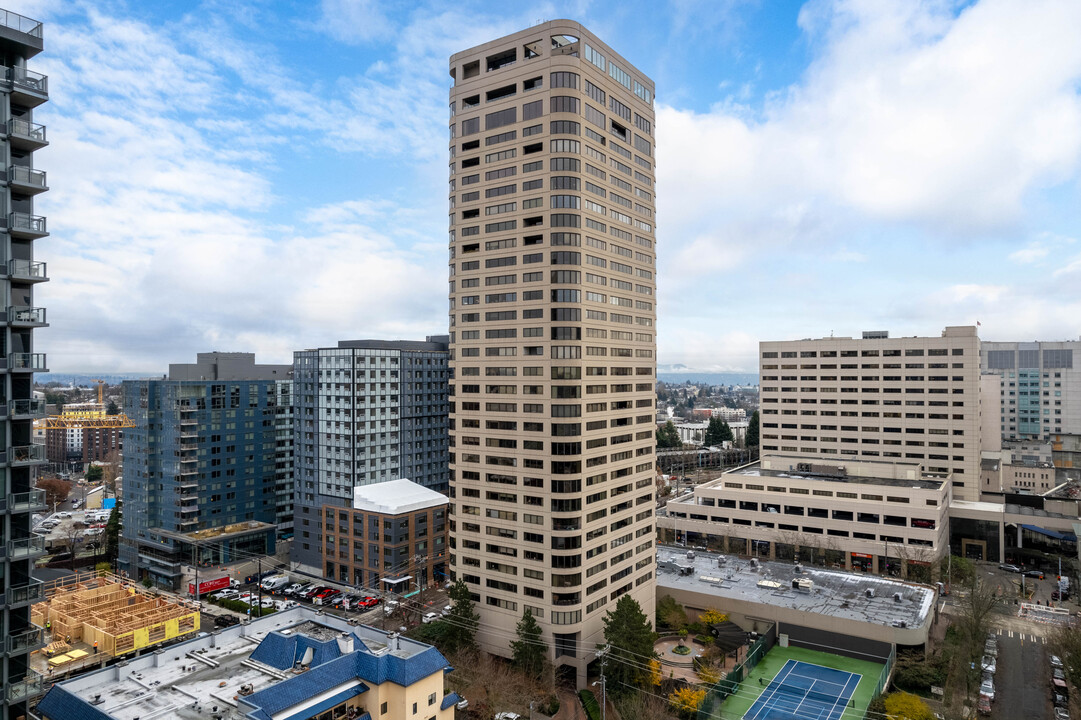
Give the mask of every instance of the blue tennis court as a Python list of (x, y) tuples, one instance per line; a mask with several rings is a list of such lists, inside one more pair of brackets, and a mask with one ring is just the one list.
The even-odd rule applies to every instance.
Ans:
[(852, 673), (789, 659), (743, 717), (743, 720), (837, 720), (843, 713), (862, 676)]

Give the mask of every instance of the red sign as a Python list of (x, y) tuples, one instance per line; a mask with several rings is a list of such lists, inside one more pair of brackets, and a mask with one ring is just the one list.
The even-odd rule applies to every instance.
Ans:
[[(199, 582), (199, 595), (201, 595), (226, 588), (230, 586), (230, 580), (227, 575), (222, 577), (205, 581)], [(194, 583), (188, 583), (188, 591), (190, 595), (195, 593)]]
[(854, 558), (873, 559), (873, 555), (867, 554), (852, 552), (850, 557)]

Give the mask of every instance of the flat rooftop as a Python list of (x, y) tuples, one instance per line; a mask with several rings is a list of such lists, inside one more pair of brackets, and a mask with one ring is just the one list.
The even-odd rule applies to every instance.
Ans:
[(243, 720), (252, 709), (237, 705), (241, 687), (247, 685), (256, 693), (292, 677), (292, 673), (253, 659), (252, 654), (271, 632), (305, 638), (314, 645), (333, 641), (344, 633), (352, 633), (356, 649), (379, 655), (390, 655), (407, 661), (430, 650), (430, 646), (401, 637), (392, 641), (394, 648), (388, 647), (388, 634), (370, 626), (353, 625), (333, 616), (317, 614), (312, 609), (299, 607), (245, 624), (241, 624), (181, 643), (60, 683), (65, 691), (90, 704), (110, 718), (125, 720), (156, 718), (203, 720), (219, 716), (224, 720)]
[[(929, 587), (868, 574), (837, 571), (805, 566), (798, 573), (793, 563), (760, 561), (756, 568), (750, 560), (730, 555), (696, 552), (694, 559), (688, 559), (686, 549), (662, 547), (658, 549), (658, 587), (706, 593), (718, 597), (717, 609), (724, 611), (724, 599), (748, 601), (767, 606), (776, 606), (872, 624), (914, 628), (922, 627), (928, 620), (937, 592)], [(793, 579), (808, 579), (814, 583), (810, 592), (793, 589)], [(679, 568), (692, 568), (690, 574), (681, 574)], [(895, 592), (901, 594), (900, 603), (894, 599)], [(874, 596), (869, 598), (866, 590), (874, 590)]]
[[(875, 485), (893, 487), (902, 487), (937, 490), (941, 488), (945, 480), (926, 477), (919, 479), (906, 479), (873, 477), (849, 475), (843, 476), (836, 476), (813, 473), (803, 473), (792, 471), (782, 471), (771, 469), (763, 469), (758, 461), (726, 473), (720, 480), (740, 475), (747, 476), (785, 478), (845, 484)], [(710, 487), (718, 481), (711, 483), (706, 483), (699, 487)]]
[(406, 479), (399, 479), (354, 487), (353, 509), (371, 512), (394, 515), (446, 504), (450, 501), (447, 496)]

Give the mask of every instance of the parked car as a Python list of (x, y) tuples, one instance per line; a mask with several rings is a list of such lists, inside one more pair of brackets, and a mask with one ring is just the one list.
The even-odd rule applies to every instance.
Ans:
[(1029, 570), (1024, 572), (1024, 576), (1035, 578), (1040, 580), (1044, 579), (1044, 573), (1039, 570)]
[(283, 589), (282, 594), (289, 596), (294, 595), (299, 589), (303, 587), (302, 583), (295, 582)]
[(251, 604), (256, 601), (257, 601), (258, 595), (250, 592), (246, 592), (238, 595), (233, 599), (243, 603)]
[(298, 606), (297, 602), (293, 600), (286, 600), (278, 599), (280, 600), (275, 600), (274, 604), (275, 608), (279, 611), (284, 611)]
[(55, 513), (54, 517), (64, 519), (68, 519), (72, 517), (71, 513), (66, 511), (63, 511)]
[(309, 589), (303, 592), (300, 596), (306, 599), (310, 599), (314, 598), (317, 594), (322, 592), (328, 589), (327, 587), (313, 584)]
[(317, 605), (329, 605), (333, 602), (333, 598), (338, 595), (341, 594), (339, 590), (331, 588), (325, 588), (325, 589), (313, 597), (313, 603)]
[(985, 645), (983, 654), (990, 657), (997, 658), (998, 651), (996, 643), (988, 642)]
[(1005, 563), (999, 564), (999, 569), (1009, 572), (1016, 573), (1022, 572), (1022, 569), (1018, 566), (1011, 564)]
[(453, 605), (447, 605), (442, 608), (441, 615), (444, 617), (448, 617), (452, 613), (453, 609)]
[(219, 600), (232, 598), (239, 595), (239, 591), (233, 588), (228, 588), (211, 594), (209, 597), (214, 600)]
[(1062, 668), (1054, 668), (1052, 671), (1051, 685), (1053, 693), (1062, 694), (1060, 695), (1068, 696), (1068, 688)]
[(229, 627), (240, 622), (239, 618), (233, 615), (217, 615), (214, 620), (214, 625), (217, 627)]
[(995, 674), (997, 667), (996, 659), (985, 655), (981, 661), (981, 669), (988, 672)]
[(455, 707), (459, 710), (465, 710), (469, 707), (469, 702), (465, 697), (459, 696), (459, 700)]
[(386, 615), (391, 615), (398, 608), (399, 602), (395, 600), (387, 600), (384, 605), (384, 611)]
[(1049, 662), (1052, 668), (1063, 668), (1063, 664), (1061, 659), (1055, 655), (1049, 655)]
[(1063, 707), (1068, 708), (1069, 704), (1069, 700), (1067, 696), (1058, 692), (1052, 691), (1052, 701), (1054, 706), (1059, 707)]
[(990, 698), (984, 695), (980, 695), (977, 701), (977, 711), (980, 715), (989, 716), (992, 711)]
[(442, 616), (438, 613), (433, 612), (429, 612), (424, 615), (422, 619), (422, 623), (427, 624), (441, 619)]
[(276, 600), (272, 597), (267, 596), (262, 598), (259, 602), (260, 606), (265, 609), (269, 609), (276, 608)]
[(995, 698), (995, 690), (993, 681), (989, 679), (981, 682), (979, 693), (981, 697), (987, 697), (992, 703)]
[(1054, 720), (1070, 720), (1070, 715), (1068, 709), (1064, 707), (1060, 707), (1056, 706), (1054, 709), (1054, 713), (1053, 716)]
[(372, 596), (367, 596), (358, 601), (358, 609), (368, 609), (374, 607), (379, 604), (380, 601), (379, 598)]
[(521, 716), (516, 713), (508, 711), (503, 711), (495, 715), (494, 720), (521, 720)]

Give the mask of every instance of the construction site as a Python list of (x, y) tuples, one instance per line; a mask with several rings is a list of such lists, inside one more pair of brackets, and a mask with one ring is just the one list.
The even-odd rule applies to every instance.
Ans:
[(31, 660), (33, 668), (45, 676), (65, 674), (118, 657), (143, 651), (164, 643), (194, 635), (200, 627), (200, 613), (195, 603), (163, 597), (149, 592), (129, 580), (110, 573), (84, 572), (45, 583), (45, 601), (32, 606), (32, 622), (45, 630), (46, 647), (33, 653)]

